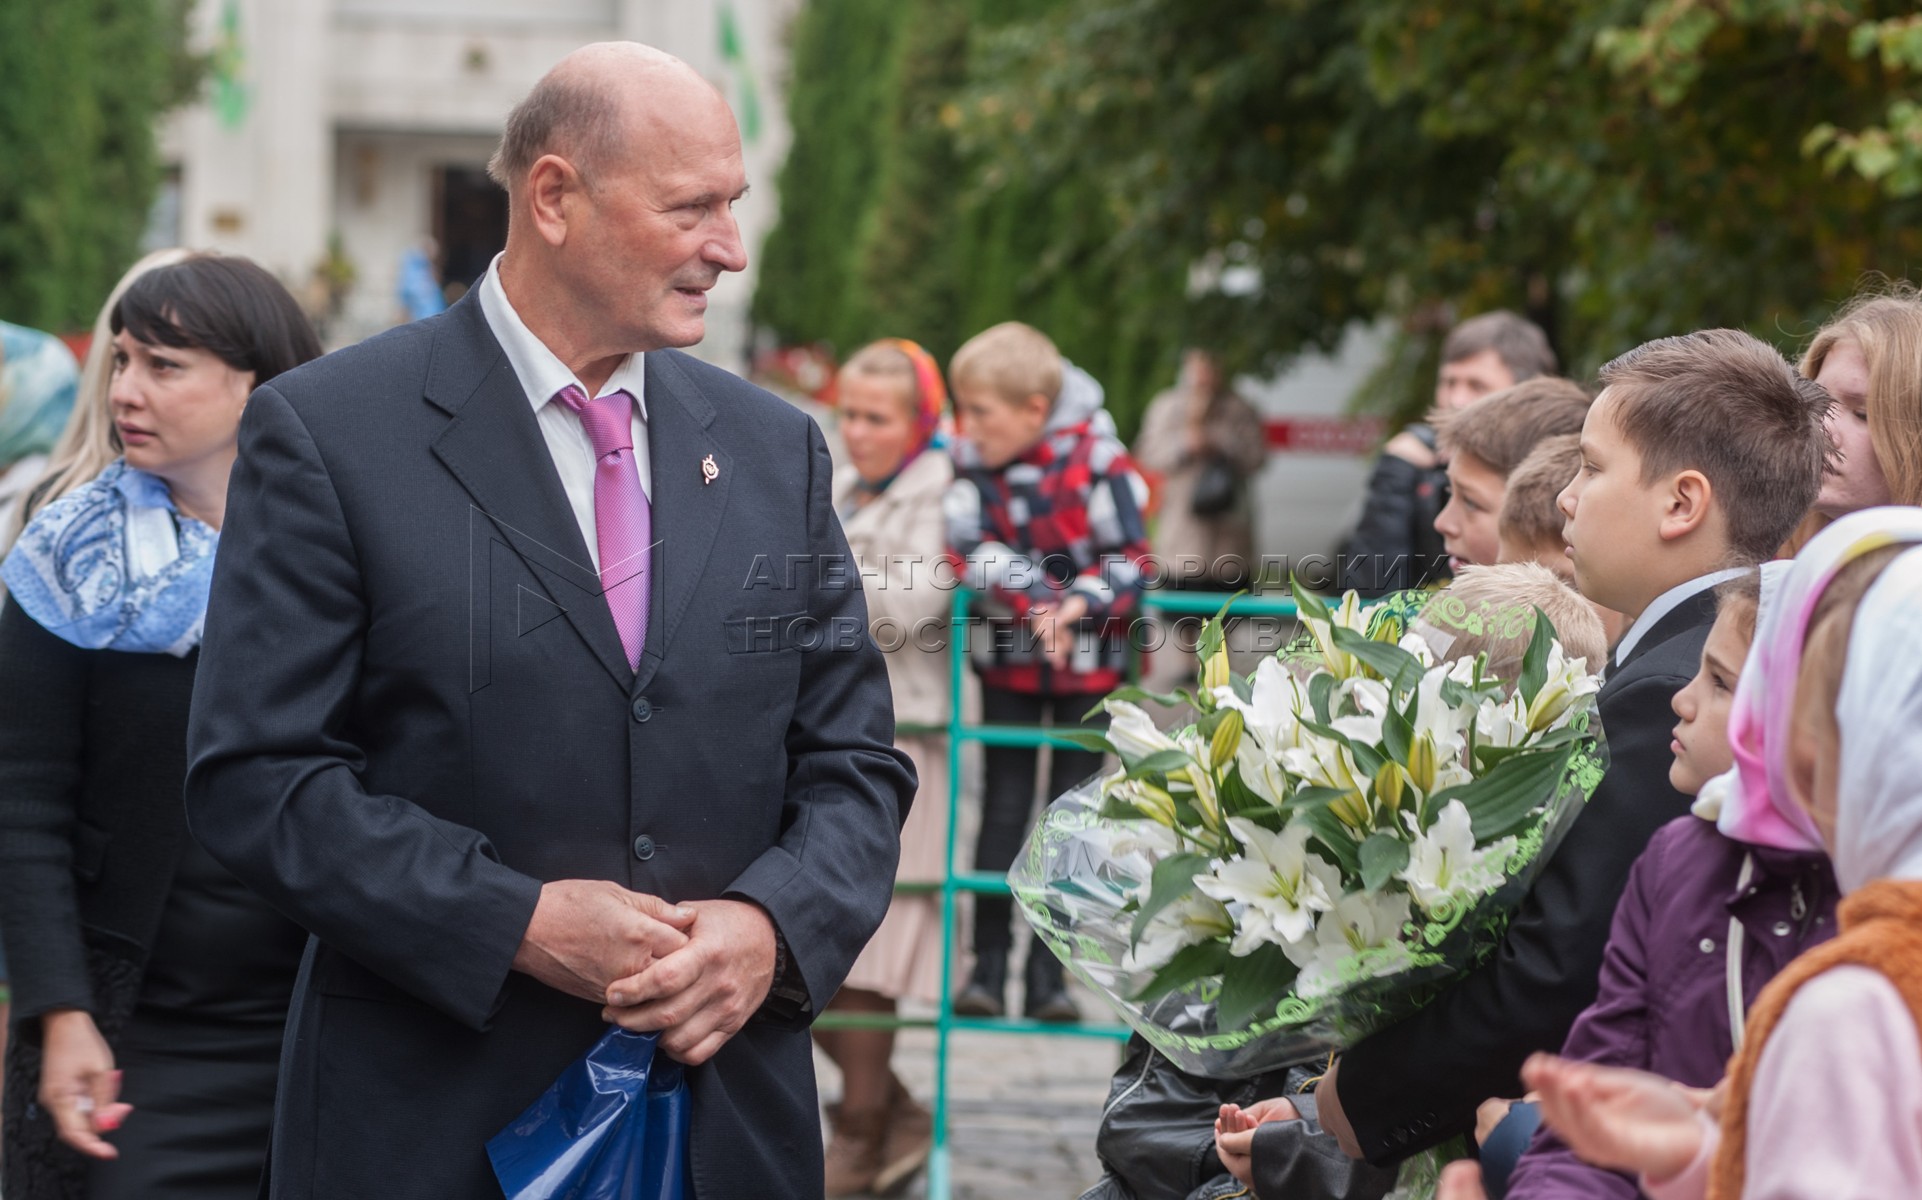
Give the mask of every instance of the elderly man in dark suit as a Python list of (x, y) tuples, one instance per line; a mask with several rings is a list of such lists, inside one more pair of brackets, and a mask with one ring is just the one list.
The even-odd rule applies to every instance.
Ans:
[(635, 44), (602, 44), (571, 54), (515, 109), (492, 169), (511, 195), (509, 246), (472, 293), (449, 312), (332, 355), (255, 392), (242, 425), (193, 712), (187, 799), (193, 832), (236, 875), (314, 934), (294, 1001), (270, 1162), (273, 1198), (420, 1200), (499, 1196), (483, 1146), (613, 1022), (661, 1033), (663, 1050), (692, 1067), (694, 1184), (700, 1198), (820, 1195), (823, 1175), (807, 1020), (826, 1005), (887, 906), (913, 774), (892, 746), (891, 694), (829, 498), (830, 460), (819, 429), (779, 399), (670, 349), (700, 340), (709, 287), (746, 261), (731, 209), (746, 189), (736, 125), (721, 96), (677, 59)]

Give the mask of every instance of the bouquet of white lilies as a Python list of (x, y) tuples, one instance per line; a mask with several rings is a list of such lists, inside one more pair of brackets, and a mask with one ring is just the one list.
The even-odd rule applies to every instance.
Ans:
[[(1539, 609), (1455, 612), (1433, 603), (1414, 621), (1390, 605), (1369, 613), (1351, 593), (1332, 609), (1297, 585), (1297, 605), (1308, 634), (1243, 678), (1231, 673), (1219, 615), (1202, 631), (1198, 687), (1164, 697), (1126, 688), (1105, 699), (1109, 731), (1076, 735), (1082, 744), (1111, 753), (1120, 765), (1051, 804), (1010, 879), (1025, 915), (1070, 969), (1105, 996), (1129, 1024), (1184, 1070), (1219, 1077), (1250, 1076), (1342, 1047), (1412, 1011), (1492, 950), (1517, 902), (1600, 778), (1607, 760), (1593, 700), (1600, 680), (1582, 659), (1568, 659)], [(1451, 633), (1503, 633), (1528, 647), (1511, 679), (1492, 673), (1486, 654), (1446, 658)], [(1189, 704), (1195, 723), (1164, 733), (1138, 703)]]

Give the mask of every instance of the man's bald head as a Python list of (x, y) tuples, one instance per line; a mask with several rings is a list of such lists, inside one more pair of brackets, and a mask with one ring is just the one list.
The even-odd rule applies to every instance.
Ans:
[(587, 180), (608, 166), (622, 162), (629, 152), (639, 119), (655, 115), (653, 108), (670, 110), (693, 100), (721, 99), (712, 86), (683, 61), (663, 51), (636, 42), (606, 42), (587, 45), (566, 56), (546, 74), (508, 116), (500, 144), (488, 164), (489, 177), (511, 192), (523, 181), (540, 158), (551, 153), (566, 158)]

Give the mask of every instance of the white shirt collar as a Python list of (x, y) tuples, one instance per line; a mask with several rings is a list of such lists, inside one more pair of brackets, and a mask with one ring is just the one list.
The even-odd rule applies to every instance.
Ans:
[[(570, 385), (586, 390), (571, 370), (528, 329), (508, 299), (498, 277), (501, 255), (496, 255), (479, 284), (479, 298), (487, 324), (498, 339), (536, 414), (560, 391)], [(593, 398), (624, 389), (634, 398), (641, 420), (647, 419), (644, 379), (644, 355), (637, 351), (627, 357)]]
[(1703, 575), (1671, 588), (1652, 601), (1631, 625), (1616, 645), (1611, 661), (1615, 666), (1623, 663), (1639, 642), (1651, 628), (1682, 604), (1700, 593), (1745, 573), (1750, 568), (1732, 568)]

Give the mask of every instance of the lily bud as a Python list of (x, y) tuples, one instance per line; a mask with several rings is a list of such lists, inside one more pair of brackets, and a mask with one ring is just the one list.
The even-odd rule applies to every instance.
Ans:
[(1330, 812), (1346, 826), (1357, 831), (1365, 829), (1369, 826), (1372, 816), (1367, 801), (1359, 791), (1351, 791), (1331, 803), (1329, 807)]
[(1212, 696), (1215, 688), (1231, 686), (1232, 672), (1224, 639), (1222, 643), (1203, 666), (1201, 680), (1203, 691)]
[(1211, 765), (1217, 771), (1223, 771), (1235, 760), (1243, 734), (1245, 722), (1240, 711), (1232, 708), (1225, 711), (1216, 727), (1211, 740), (1210, 753)]
[(1176, 810), (1174, 798), (1165, 789), (1143, 782), (1136, 782), (1136, 806), (1149, 818), (1171, 829), (1176, 826)]
[(1406, 776), (1402, 767), (1393, 761), (1386, 761), (1374, 776), (1374, 790), (1377, 801), (1391, 812), (1399, 811), (1406, 788)]
[(1434, 792), (1439, 766), (1437, 748), (1432, 733), (1422, 732), (1410, 746), (1408, 774), (1413, 784), (1425, 794)]

